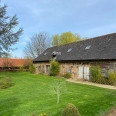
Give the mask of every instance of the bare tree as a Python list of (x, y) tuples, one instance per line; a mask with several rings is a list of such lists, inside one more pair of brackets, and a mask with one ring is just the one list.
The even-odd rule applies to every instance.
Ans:
[(46, 49), (49, 47), (50, 47), (50, 39), (49, 35), (45, 32), (41, 32), (37, 34), (36, 34), (31, 38), (29, 39), (31, 40), (26, 43), (26, 48), (25, 46), (23, 53), (24, 51), (24, 56), (28, 58), (35, 58), (39, 55)]
[(57, 105), (59, 103), (60, 97), (62, 94), (66, 93), (66, 86), (65, 81), (57, 80), (55, 81), (51, 84), (49, 93), (52, 95), (56, 95), (57, 99)]

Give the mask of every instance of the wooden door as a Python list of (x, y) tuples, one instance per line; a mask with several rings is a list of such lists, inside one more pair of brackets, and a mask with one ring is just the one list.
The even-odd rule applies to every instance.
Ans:
[(83, 73), (84, 71), (83, 75), (84, 73), (83, 77), (85, 80), (89, 80), (89, 66), (84, 66), (83, 71), (84, 69)]
[(50, 72), (50, 65), (46, 65), (46, 73), (49, 74)]
[(81, 65), (83, 66), (79, 66), (78, 69), (78, 78), (80, 79), (89, 80), (89, 66)]
[(78, 69), (78, 77), (79, 79), (83, 79), (83, 66), (79, 66)]

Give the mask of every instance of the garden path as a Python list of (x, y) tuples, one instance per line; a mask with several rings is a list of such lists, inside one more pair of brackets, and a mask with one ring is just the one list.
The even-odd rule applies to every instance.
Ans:
[(90, 85), (104, 88), (111, 89), (115, 89), (116, 91), (116, 86), (107, 85), (103, 84), (91, 83), (93, 82), (79, 80), (73, 79), (67, 79), (68, 83), (69, 82), (77, 83)]

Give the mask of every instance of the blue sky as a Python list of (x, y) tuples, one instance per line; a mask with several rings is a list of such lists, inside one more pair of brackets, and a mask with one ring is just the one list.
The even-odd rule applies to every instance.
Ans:
[(18, 49), (12, 52), (11, 51), (11, 56), (14, 57), (18, 57), (22, 58), (24, 56), (23, 52), (24, 46), (25, 48), (26, 43), (29, 39), (31, 37), (36, 33), (42, 32), (43, 31), (47, 32), (50, 36), (54, 34), (60, 34), (64, 32), (70, 31), (73, 33), (77, 33), (82, 37), (87, 37), (89, 38), (98, 36), (102, 35), (116, 32), (116, 0), (18, 0), (1, 0), (1, 4), (7, 4), (8, 8), (7, 9), (7, 14), (11, 16), (12, 16), (17, 13), (19, 24), (16, 28), (23, 27), (24, 31), (19, 41), (14, 47)]

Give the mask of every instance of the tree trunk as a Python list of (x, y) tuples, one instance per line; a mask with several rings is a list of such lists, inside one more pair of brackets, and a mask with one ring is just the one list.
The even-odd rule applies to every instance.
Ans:
[(61, 95), (57, 94), (57, 105), (59, 102), (60, 96)]

